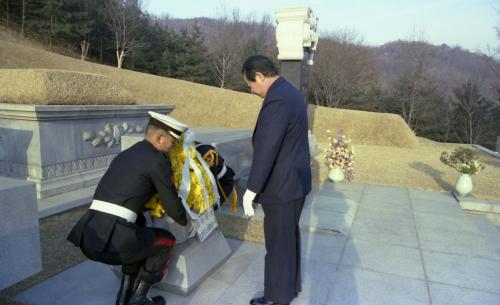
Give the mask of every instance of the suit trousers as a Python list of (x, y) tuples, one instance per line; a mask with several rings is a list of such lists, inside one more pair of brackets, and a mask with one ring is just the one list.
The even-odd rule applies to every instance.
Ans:
[(301, 251), (299, 221), (304, 204), (305, 198), (297, 200), (283, 203), (278, 203), (262, 204), (263, 210), (265, 215), (264, 222), (264, 230), (266, 251), (265, 262), (264, 295), (267, 299), (277, 303), (288, 304), (296, 297), (301, 290)]

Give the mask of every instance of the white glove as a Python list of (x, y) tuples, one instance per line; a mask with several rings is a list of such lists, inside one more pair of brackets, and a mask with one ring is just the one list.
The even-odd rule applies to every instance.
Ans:
[(254, 215), (253, 202), (254, 197), (255, 199), (256, 193), (251, 191), (252, 190), (247, 189), (244, 194), (243, 197), (243, 207), (245, 216), (253, 217), (252, 216)]

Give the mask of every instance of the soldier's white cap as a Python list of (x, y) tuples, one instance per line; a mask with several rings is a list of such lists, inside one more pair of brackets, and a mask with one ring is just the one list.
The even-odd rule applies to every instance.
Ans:
[(166, 129), (170, 135), (171, 134), (174, 138), (180, 138), (180, 137), (184, 131), (185, 132), (189, 127), (189, 126), (173, 118), (173, 117), (155, 112), (149, 111), (149, 115), (155, 120), (159, 123), (163, 125), (164, 129)]

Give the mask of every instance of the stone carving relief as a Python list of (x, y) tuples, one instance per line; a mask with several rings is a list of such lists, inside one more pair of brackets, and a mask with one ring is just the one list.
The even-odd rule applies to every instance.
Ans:
[(92, 146), (96, 147), (100, 145), (104, 145), (110, 148), (114, 145), (119, 145), (121, 136), (126, 134), (139, 133), (143, 131), (143, 127), (139, 125), (134, 126), (130, 126), (126, 121), (121, 124), (111, 125), (112, 124), (107, 124), (100, 130), (96, 132), (88, 131), (83, 131), (83, 135), (82, 137), (84, 141), (90, 141)]
[(42, 167), (38, 166), (14, 163), (9, 163), (0, 161), (0, 173), (9, 177), (23, 177), (21, 178), (29, 177), (46, 179), (44, 178), (55, 178), (78, 173), (90, 170), (101, 169), (107, 168), (117, 154), (112, 154), (108, 155), (100, 156), (90, 158), (65, 162)]

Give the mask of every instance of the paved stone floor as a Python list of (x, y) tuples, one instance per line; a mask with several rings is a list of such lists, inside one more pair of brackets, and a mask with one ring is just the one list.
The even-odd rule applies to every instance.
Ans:
[[(328, 182), (308, 200), (301, 218), (302, 242), (303, 291), (291, 305), (418, 305), (422, 304), (443, 305), (500, 305), (500, 231), (481, 216), (465, 214), (451, 194), (411, 190), (400, 188), (344, 183), (335, 185)], [(160, 294), (165, 296), (168, 305), (238, 305), (248, 304), (249, 299), (263, 291), (264, 245), (228, 239), (233, 252), (232, 256), (188, 296), (180, 296), (156, 290), (151, 295)], [(113, 305), (119, 280), (107, 265), (86, 261), (17, 295), (18, 300), (31, 305), (85, 304), (94, 305)], [(255, 217), (262, 218), (263, 214), (259, 208)]]

